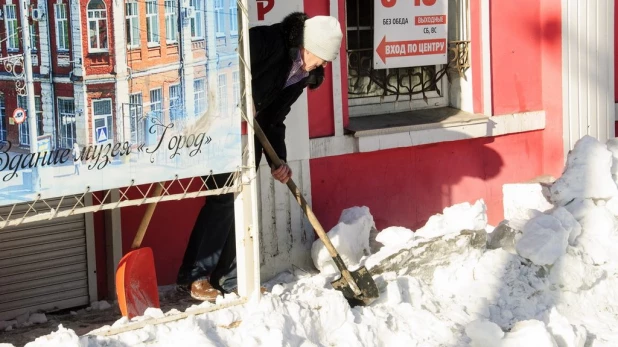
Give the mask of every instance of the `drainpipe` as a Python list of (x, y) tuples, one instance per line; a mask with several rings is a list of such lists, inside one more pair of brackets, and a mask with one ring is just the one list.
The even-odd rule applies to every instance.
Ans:
[[(27, 96), (27, 119), (29, 127), (29, 136), (30, 140), (29, 147), (29, 153), (38, 153), (37, 126), (35, 102), (35, 93), (33, 81), (31, 49), (30, 34), (30, 25), (28, 19), (29, 6), (26, 0), (19, 0), (22, 35), (25, 80)], [(39, 185), (37, 166), (32, 168), (32, 188), (34, 191), (38, 191)]]

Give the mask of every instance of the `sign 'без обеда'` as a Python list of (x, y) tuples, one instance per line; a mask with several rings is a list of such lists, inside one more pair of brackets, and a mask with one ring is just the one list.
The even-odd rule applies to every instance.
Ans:
[(373, 67), (377, 69), (446, 64), (447, 60), (447, 22), (448, 0), (375, 0), (374, 33), (374, 62)]

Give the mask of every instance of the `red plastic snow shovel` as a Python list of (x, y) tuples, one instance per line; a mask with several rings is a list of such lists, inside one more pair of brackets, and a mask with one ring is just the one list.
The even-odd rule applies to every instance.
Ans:
[[(139, 248), (143, 239), (156, 206), (156, 202), (149, 204), (140, 224), (139, 228), (132, 244), (132, 250), (122, 257), (119, 263), (116, 273), (116, 290), (118, 302), (122, 315), (130, 319), (134, 317), (143, 315), (146, 309), (150, 307), (159, 308), (159, 299), (154, 259), (152, 249), (148, 247)], [(160, 197), (163, 187), (163, 183), (157, 184), (153, 197)]]
[[(341, 277), (331, 282), (333, 288), (342, 292), (344, 296), (352, 306), (369, 304), (379, 297), (379, 291), (370, 273), (364, 266), (354, 271), (349, 271), (315, 215), (300, 190), (290, 178), (287, 182), (288, 187), (308, 218), (311, 224), (329, 252), (334, 262), (341, 273)], [(259, 125), (257, 121), (253, 121), (254, 129), (257, 137), (269, 157), (276, 168), (280, 167), (283, 163), (278, 156)]]

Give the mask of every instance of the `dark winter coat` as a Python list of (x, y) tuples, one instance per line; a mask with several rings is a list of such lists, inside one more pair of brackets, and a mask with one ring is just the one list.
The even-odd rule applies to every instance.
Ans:
[[(253, 100), (257, 115), (257, 120), (281, 160), (287, 161), (287, 153), (285, 143), (285, 119), (294, 103), (302, 93), (305, 87), (312, 89), (317, 88), (322, 82), (324, 78), (324, 72), (323, 67), (319, 67), (310, 72), (308, 77), (284, 89), (285, 84), (293, 63), (303, 43), (304, 23), (309, 17), (305, 13), (296, 12), (287, 16), (282, 22), (267, 26), (257, 26), (250, 29), (250, 46)], [(255, 142), (257, 159), (261, 156), (262, 147), (256, 138)], [(267, 158), (270, 165), (272, 162)]]

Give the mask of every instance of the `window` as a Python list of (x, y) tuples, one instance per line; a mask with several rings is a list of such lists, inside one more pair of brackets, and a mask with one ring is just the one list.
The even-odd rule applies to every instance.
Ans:
[(126, 24), (127, 46), (130, 48), (135, 48), (140, 46), (140, 31), (139, 24), (138, 3), (133, 1), (125, 3), (126, 19)]
[[(157, 118), (158, 120), (162, 122), (162, 90), (163, 89), (160, 88), (156, 89), (150, 90), (150, 112), (149, 116)], [(150, 120), (153, 122), (154, 124), (154, 120)]]
[(29, 26), (30, 34), (30, 43), (31, 51), (37, 51), (37, 36), (38, 38), (37, 32), (38, 24), (35, 22), (34, 22)]
[[(37, 136), (43, 135), (43, 121), (42, 102), (40, 96), (35, 96), (35, 113), (37, 128)], [(21, 145), (30, 145), (29, 121), (27, 119), (23, 123), (19, 124), (19, 139)], [(29, 116), (28, 107), (28, 101), (26, 96), (19, 95), (17, 101), (18, 107), (22, 108), (26, 111), (26, 115)]]
[(204, 11), (203, 6), (203, 0), (190, 0), (190, 4), (195, 10), (195, 15), (191, 19), (191, 35), (192, 39), (204, 38), (203, 29), (203, 15)]
[(236, 107), (240, 107), (240, 89), (239, 72), (234, 70), (233, 75), (233, 90), (234, 106)]
[(69, 50), (69, 25), (67, 12), (67, 8), (66, 4), (54, 4), (55, 20), (55, 25), (57, 50), (65, 52)]
[(149, 45), (156, 45), (160, 44), (159, 30), (158, 15), (158, 10), (157, 1), (151, 0), (146, 1), (146, 12), (147, 34), (147, 40)]
[(206, 109), (206, 96), (205, 83), (205, 79), (200, 79), (198, 80), (194, 80), (194, 114), (199, 117)]
[(238, 15), (237, 4), (236, 0), (230, 0), (230, 29), (231, 35), (237, 35), (238, 33)]
[(5, 141), (7, 141), (7, 119), (6, 114), (5, 101), (4, 94), (0, 94), (0, 142)]
[(225, 18), (224, 7), (223, 5), (224, 1), (222, 0), (215, 0), (214, 8), (215, 14), (215, 28), (216, 34), (217, 36), (221, 36), (225, 35)]
[(99, 100), (92, 100), (94, 124), (93, 128), (94, 134), (95, 144), (99, 144), (111, 142), (113, 138), (112, 102), (111, 99), (97, 99)]
[(227, 76), (224, 74), (220, 74), (218, 78), (219, 86), (219, 110), (222, 114), (223, 112), (227, 113)]
[(427, 107), (427, 103), (423, 99), (423, 88), (431, 106), (446, 106), (448, 102), (447, 98), (448, 92), (441, 90), (447, 86), (443, 79), (433, 86), (431, 82), (441, 66), (424, 66), (389, 69), (373, 69), (373, 0), (346, 0), (347, 20), (348, 87), (348, 96), (351, 116), (358, 115), (403, 111), (410, 110), (410, 107)]
[(74, 99), (64, 98), (59, 98), (58, 101), (59, 126), (60, 138), (60, 148), (71, 148), (76, 141), (76, 118), (74, 110)]
[(5, 21), (6, 31), (7, 39), (6, 37), (7, 46), (7, 50), (11, 51), (15, 51), (19, 49), (19, 42), (18, 25), (16, 13), (16, 5), (4, 5)]
[(108, 49), (107, 20), (107, 16), (105, 4), (102, 0), (91, 0), (88, 4), (87, 10), (88, 26), (89, 49), (94, 52), (107, 51)]
[(183, 113), (181, 93), (181, 88), (180, 84), (178, 84), (169, 86), (169, 111), (170, 121), (172, 122), (183, 119)]
[(141, 93), (130, 94), (129, 114), (130, 120), (130, 140), (132, 144), (139, 144), (144, 143), (145, 137), (144, 139), (145, 120), (143, 116), (142, 95)]
[(166, 36), (166, 42), (173, 43), (177, 41), (178, 33), (178, 20), (176, 2), (167, 0), (165, 2), (165, 14)]

